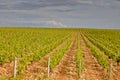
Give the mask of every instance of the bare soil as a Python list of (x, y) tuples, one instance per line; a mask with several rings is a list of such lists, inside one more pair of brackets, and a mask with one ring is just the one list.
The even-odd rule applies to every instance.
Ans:
[(57, 66), (53, 69), (52, 68), (51, 74), (51, 78), (55, 80), (77, 80), (76, 66), (75, 59), (77, 45), (76, 42), (78, 40), (75, 39), (71, 45), (70, 46), (70, 47), (65, 53), (63, 57)]
[(80, 41), (82, 49), (82, 53), (84, 58), (85, 69), (83, 73), (83, 76), (81, 76), (88, 80), (104, 80), (104, 71), (103, 70), (97, 62), (97, 61), (93, 55), (92, 56), (91, 52), (85, 43), (81, 37)]
[(7, 62), (2, 65), (0, 65), (0, 79), (4, 77), (5, 77), (9, 78), (13, 76), (13, 62), (9, 62), (7, 63)]
[(112, 72), (113, 80), (120, 80), (120, 65), (114, 64), (112, 70)]

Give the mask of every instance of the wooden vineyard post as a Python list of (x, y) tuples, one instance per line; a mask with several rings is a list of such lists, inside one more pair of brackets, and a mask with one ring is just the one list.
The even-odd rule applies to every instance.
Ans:
[(17, 59), (18, 58), (14, 57), (14, 68), (13, 77), (15, 78), (16, 77), (16, 73), (17, 63)]
[(50, 56), (48, 59), (48, 78), (50, 75)]
[(79, 62), (79, 68), (78, 73), (78, 77), (81, 78), (81, 59)]
[[(117, 56), (117, 66), (119, 66), (120, 60), (118, 59), (120, 56)], [(116, 53), (119, 54), (119, 51)]]
[(113, 63), (111, 59), (110, 64), (109, 68), (110, 66), (109, 71), (109, 80), (111, 77), (112, 73), (112, 69)]

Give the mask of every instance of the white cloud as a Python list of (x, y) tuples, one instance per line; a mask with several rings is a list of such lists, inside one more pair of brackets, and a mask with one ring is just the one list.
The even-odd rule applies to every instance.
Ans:
[(91, 5), (104, 7), (103, 6), (105, 7), (106, 5), (106, 7), (111, 5), (111, 3), (110, 2), (100, 1), (87, 0), (77, 0), (77, 3), (85, 5)]
[(83, 4), (88, 4), (92, 5), (93, 3), (93, 1), (89, 1), (81, 0), (77, 0), (78, 3)]
[(40, 26), (38, 25), (42, 26), (41, 25), (53, 27), (67, 27), (67, 26), (60, 22), (53, 20), (46, 20), (34, 19), (26, 20), (17, 18), (15, 19), (10, 19), (12, 20), (7, 19), (3, 19), (1, 20), (0, 18), (0, 22), (4, 23), (8, 22), (6, 23), (13, 24), (11, 23), (20, 24), (29, 24), (27, 25), (31, 24), (36, 25)]
[(49, 21), (46, 21), (47, 24), (50, 25), (61, 27), (67, 27), (67, 26), (60, 22), (53, 20)]

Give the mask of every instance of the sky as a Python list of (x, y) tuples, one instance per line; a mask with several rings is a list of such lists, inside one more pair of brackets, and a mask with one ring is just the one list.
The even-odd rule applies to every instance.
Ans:
[(34, 27), (63, 27), (61, 28), (68, 27), (93, 28), (113, 28), (120, 29), (120, 0), (0, 0), (0, 26), (24, 26), (29, 27), (27, 26)]

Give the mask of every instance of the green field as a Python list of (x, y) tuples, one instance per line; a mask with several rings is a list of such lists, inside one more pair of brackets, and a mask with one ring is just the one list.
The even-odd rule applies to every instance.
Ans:
[[(120, 60), (120, 30), (116, 30), (100, 29), (70, 29), (48, 28), (0, 28), (0, 67), (2, 68), (3, 65), (7, 63), (9, 64), (13, 62), (14, 61), (14, 57), (17, 57), (18, 60), (17, 65), (17, 78), (14, 78), (17, 79), (19, 79), (21, 75), (21, 72), (23, 75), (24, 71), (30, 62), (38, 62), (45, 56), (49, 53), (53, 51), (56, 47), (62, 44), (63, 44), (55, 53), (51, 55), (51, 59), (50, 64), (51, 62), (50, 68), (52, 69), (59, 64), (59, 63), (64, 55), (65, 51), (66, 51), (70, 48), (69, 47), (74, 40), (77, 39), (77, 49), (75, 58), (76, 66), (76, 72), (81, 71), (82, 73), (84, 70), (84, 58), (82, 54), (80, 39), (83, 39), (91, 51), (92, 55), (96, 58), (99, 65), (104, 68), (108, 69), (109, 67), (109, 60), (113, 59), (112, 60), (114, 64), (119, 64)], [(12, 76), (1, 74), (0, 78), (4, 80), (4, 79), (15, 79), (11, 77)], [(82, 64), (81, 62), (82, 67), (81, 70), (79, 70), (79, 60), (81, 60)], [(10, 73), (11, 75), (13, 74), (11, 73)]]

